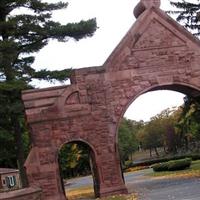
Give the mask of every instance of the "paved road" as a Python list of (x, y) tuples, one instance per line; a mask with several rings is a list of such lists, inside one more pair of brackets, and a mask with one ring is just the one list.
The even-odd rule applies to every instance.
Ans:
[(200, 178), (184, 178), (168, 179), (164, 179), (158, 178), (160, 179), (150, 178), (144, 175), (147, 173), (149, 173), (149, 171), (145, 170), (137, 172), (133, 173), (135, 174), (130, 174), (130, 178), (128, 175), (128, 180), (126, 183), (130, 193), (133, 192), (137, 192), (139, 196), (138, 197), (139, 200), (200, 200)]
[(68, 185), (67, 183), (65, 187), (68, 191), (68, 189), (72, 189), (76, 188), (85, 187), (93, 185), (93, 183), (92, 176), (88, 176), (84, 177), (71, 179), (67, 181)]
[[(160, 179), (149, 178), (149, 177), (145, 175), (149, 173), (151, 169), (147, 169), (149, 170), (144, 170), (136, 172), (130, 173), (126, 173), (125, 175), (125, 179), (127, 187), (130, 193), (134, 192), (138, 193), (138, 199), (141, 200), (200, 200), (200, 178), (196, 178), (180, 179), (181, 178), (173, 179)], [(69, 180), (70, 184), (66, 187), (69, 189), (75, 188), (77, 187), (88, 186), (92, 185), (92, 178), (93, 177), (90, 176), (86, 177), (74, 179)]]

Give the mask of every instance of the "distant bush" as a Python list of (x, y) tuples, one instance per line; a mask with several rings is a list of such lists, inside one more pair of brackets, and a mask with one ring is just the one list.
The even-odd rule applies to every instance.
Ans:
[(137, 163), (133, 163), (128, 165), (130, 166), (126, 167), (126, 169), (130, 167), (145, 166), (149, 166), (157, 163), (168, 162), (168, 161), (181, 159), (190, 158), (194, 161), (196, 160), (200, 160), (200, 154), (185, 154), (187, 155), (182, 155), (170, 156), (162, 158), (147, 160)]
[(182, 170), (190, 167), (192, 161), (191, 158), (185, 158), (187, 159), (183, 159), (171, 161), (168, 162), (168, 169), (169, 171)]
[(166, 162), (156, 164), (152, 165), (152, 167), (155, 172), (164, 171), (169, 171), (182, 170), (190, 167), (192, 160), (191, 158), (184, 158), (186, 159), (173, 160)]
[(165, 163), (159, 163), (152, 165), (153, 170), (157, 172), (164, 171), (168, 171), (168, 167), (167, 162), (163, 162)]

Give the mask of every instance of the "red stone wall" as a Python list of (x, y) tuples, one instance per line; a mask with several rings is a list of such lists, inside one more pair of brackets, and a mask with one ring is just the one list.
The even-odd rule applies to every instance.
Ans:
[(13, 189), (17, 189), (21, 188), (21, 184), (19, 174), (18, 170), (17, 172), (4, 173), (0, 175), (0, 189), (2, 189), (4, 191), (10, 190), (10, 187), (9, 189), (7, 185), (8, 184), (2, 185), (2, 181), (7, 179), (5, 178), (8, 176), (14, 176), (16, 181), (16, 185), (15, 186), (11, 188), (13, 191)]
[(105, 196), (113, 194), (126, 193), (127, 190), (123, 182), (117, 146), (117, 132), (119, 123), (124, 113), (132, 101), (133, 101), (140, 95), (151, 90), (164, 89), (169, 89), (182, 92), (194, 96), (198, 96), (200, 89), (200, 42), (194, 38), (185, 30), (178, 25), (162, 11), (157, 8), (150, 8), (140, 15), (137, 21), (113, 52), (102, 67), (94, 67), (74, 70), (71, 80), (72, 84), (67, 86), (27, 91), (23, 92), (23, 98), (26, 110), (27, 120), (30, 128), (33, 147), (26, 162), (26, 167), (30, 185), (42, 187), (42, 200), (62, 200), (66, 199), (62, 191), (58, 163), (58, 153), (61, 146), (66, 143), (73, 141), (82, 141), (88, 144), (93, 151), (95, 164), (97, 168), (99, 187), (98, 195)]
[(0, 200), (41, 200), (41, 193), (42, 193), (41, 189), (31, 188), (27, 188), (23, 189), (7, 192), (0, 193)]

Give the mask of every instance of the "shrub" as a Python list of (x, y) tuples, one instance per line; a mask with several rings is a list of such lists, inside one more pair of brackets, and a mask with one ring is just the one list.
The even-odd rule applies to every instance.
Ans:
[(125, 162), (124, 168), (126, 169), (130, 167), (131, 167), (132, 161), (130, 160), (126, 161)]
[(169, 171), (182, 170), (190, 167), (191, 163), (192, 160), (189, 158), (184, 159), (171, 161), (168, 162), (168, 169)]
[(192, 159), (191, 158), (187, 158), (185, 159), (173, 160), (166, 162), (156, 164), (152, 165), (152, 167), (155, 172), (164, 171), (169, 171), (182, 170), (190, 167)]
[(157, 172), (162, 171), (167, 171), (168, 169), (167, 162), (163, 162), (165, 163), (160, 163), (152, 165), (153, 170)]
[(194, 161), (195, 160), (200, 160), (200, 154), (196, 154), (198, 153), (194, 154), (190, 154), (180, 155), (172, 156), (161, 158), (149, 160), (145, 160), (141, 162), (137, 163), (132, 163), (126, 168), (131, 167), (144, 166), (148, 166), (158, 163), (166, 162), (168, 161), (181, 159), (190, 158)]

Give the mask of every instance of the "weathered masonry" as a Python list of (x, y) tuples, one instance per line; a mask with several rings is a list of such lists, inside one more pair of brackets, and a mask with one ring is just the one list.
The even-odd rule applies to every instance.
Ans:
[(84, 142), (91, 147), (93, 154), (93, 163), (95, 167), (96, 193), (97, 196), (103, 196), (127, 192), (122, 176), (117, 144), (117, 136), (118, 126), (121, 119), (128, 106), (140, 95), (146, 92), (161, 89), (168, 89), (178, 91), (195, 97), (199, 96), (200, 86), (200, 42), (159, 8), (160, 4), (160, 0), (141, 0), (135, 9), (134, 13), (137, 19), (134, 24), (119, 44), (106, 61), (103, 66), (78, 69), (74, 70), (71, 79), (71, 85), (37, 90), (24, 91), (22, 96), (26, 111), (27, 120), (30, 130), (32, 141), (32, 148), (25, 165), (27, 172), (30, 186), (36, 186), (42, 188), (42, 200), (64, 200), (66, 198), (62, 190), (58, 162), (58, 153), (60, 148), (63, 144), (75, 141), (79, 141)]

